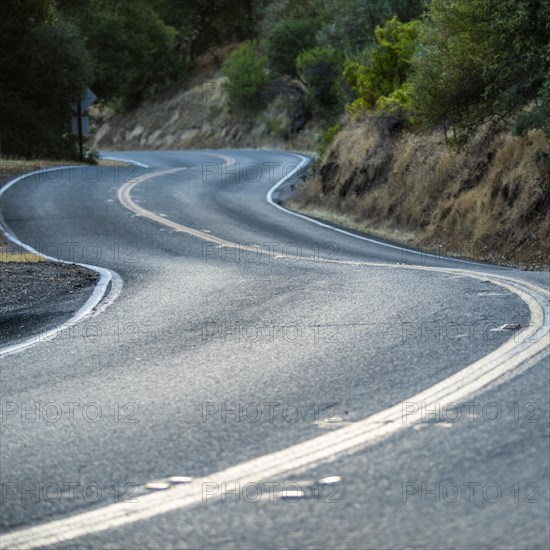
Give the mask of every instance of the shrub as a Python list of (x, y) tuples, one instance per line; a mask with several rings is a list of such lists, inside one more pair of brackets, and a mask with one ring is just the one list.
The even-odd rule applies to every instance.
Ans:
[(413, 108), (412, 87), (410, 83), (406, 82), (405, 83), (388, 95), (379, 97), (375, 106), (376, 111), (380, 114), (388, 114), (403, 119), (407, 116), (409, 121), (414, 120), (414, 116), (412, 113)]
[(258, 109), (261, 105), (261, 93), (269, 81), (266, 72), (267, 58), (257, 52), (257, 43), (253, 41), (249, 41), (239, 48), (233, 51), (226, 60), (223, 66), (223, 71), (228, 80), (228, 94), (230, 105), (235, 108), (253, 110)]
[(321, 160), (326, 152), (336, 136), (340, 131), (343, 125), (339, 122), (334, 125), (323, 130), (322, 134), (317, 147), (317, 154)]
[(396, 16), (388, 21), (384, 27), (377, 27), (375, 31), (376, 45), (368, 53), (368, 60), (365, 65), (359, 61), (346, 61), (344, 65), (344, 77), (347, 84), (356, 98), (352, 103), (346, 106), (348, 112), (355, 114), (366, 112), (374, 108), (379, 110), (396, 112), (410, 107), (410, 86), (405, 84), (406, 79), (409, 72), (411, 60), (416, 46), (418, 22), (401, 23)]

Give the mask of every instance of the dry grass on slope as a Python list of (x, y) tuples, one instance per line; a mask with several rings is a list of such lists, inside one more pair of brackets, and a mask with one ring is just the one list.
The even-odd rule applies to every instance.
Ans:
[(394, 131), (387, 120), (370, 119), (362, 122), (349, 121), (334, 141), (317, 173), (297, 191), (289, 206), (327, 218), (344, 217), (349, 225), (424, 249), (467, 258), (528, 267), (548, 269), (550, 234), (550, 173), (533, 159), (536, 151), (548, 146), (540, 132), (532, 132), (524, 137), (516, 137), (505, 131), (493, 136), (484, 128), (461, 153), (453, 153), (442, 142), (440, 133), (418, 134)]

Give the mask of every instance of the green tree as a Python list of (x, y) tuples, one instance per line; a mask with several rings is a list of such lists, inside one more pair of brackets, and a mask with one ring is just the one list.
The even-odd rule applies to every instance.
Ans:
[(334, 48), (318, 46), (312, 49), (302, 52), (298, 57), (296, 61), (297, 70), (300, 78), (306, 87), (305, 100), (306, 105), (313, 114), (329, 119), (335, 116), (339, 109), (340, 102), (339, 97), (341, 66), (341, 56)]
[(504, 118), (535, 95), (541, 84), (546, 70), (545, 48), (550, 30), (550, 2), (546, 0), (431, 0), (420, 30), (420, 46), (413, 62), (414, 70), (412, 79), (415, 108), (427, 124), (438, 124), (453, 131), (453, 139), (458, 143), (463, 142), (483, 123)]
[(388, 110), (392, 104), (399, 106), (404, 106), (408, 104), (408, 88), (406, 81), (410, 68), (411, 60), (417, 44), (417, 36), (418, 22), (414, 21), (402, 24), (395, 16), (382, 27), (376, 27), (375, 32), (376, 46), (370, 49), (366, 65), (356, 61), (346, 61), (344, 68), (344, 77), (348, 86), (355, 95), (356, 99), (347, 107), (349, 112), (356, 113), (365, 112), (377, 107), (381, 109)]
[(428, 0), (391, 0), (390, 7), (391, 14), (397, 17), (401, 22), (407, 22), (419, 18), (425, 9), (425, 6)]
[(360, 51), (373, 42), (373, 32), (376, 26), (382, 24), (390, 15), (389, 0), (374, 0), (370, 1), (358, 0), (322, 0), (321, 29), (319, 33), (318, 41), (322, 45), (337, 47), (343, 50), (347, 53)]
[(77, 27), (63, 19), (51, 1), (23, 0), (9, 0), (10, 5), (0, 21), (0, 72), (2, 76), (0, 83), (0, 129), (2, 133), (2, 148), (4, 154), (28, 157), (70, 158), (76, 155), (75, 141), (70, 132), (71, 124), (71, 101), (75, 93), (79, 93), (92, 80), (91, 61)]
[(298, 76), (296, 65), (296, 59), (300, 53), (311, 48), (315, 45), (315, 34), (316, 28), (314, 19), (292, 20), (281, 20), (277, 25), (276, 25), (266, 41), (266, 48), (269, 65), (272, 72), (275, 76), (287, 75), (292, 76)]
[(315, 21), (317, 28), (320, 21), (322, 6), (322, 0), (255, 0), (253, 8), (257, 22), (257, 30), (260, 36), (269, 35), (278, 24), (285, 21), (300, 21), (306, 19)]
[(182, 66), (176, 52), (176, 30), (165, 24), (149, 2), (145, 0), (119, 0), (114, 3), (107, 0), (89, 0), (77, 14), (77, 21), (86, 40), (86, 45), (94, 60), (95, 79), (92, 86), (99, 98), (108, 101), (117, 98), (123, 100), (125, 106), (133, 106), (149, 92), (153, 92), (174, 80), (179, 76)]

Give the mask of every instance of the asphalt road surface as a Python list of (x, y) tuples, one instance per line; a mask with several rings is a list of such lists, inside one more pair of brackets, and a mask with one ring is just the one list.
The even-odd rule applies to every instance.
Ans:
[[(412, 251), (288, 213), (276, 205), (305, 168), (309, 160), (289, 153), (262, 151), (113, 152), (112, 156), (142, 163), (125, 168), (79, 168), (43, 173), (14, 184), (2, 197), (3, 219), (19, 239), (45, 255), (108, 269), (113, 278), (97, 311), (49, 339), (35, 333), (33, 345), (1, 356), (1, 547), (118, 548), (550, 548), (549, 310), (549, 275), (460, 261)], [(468, 243), (458, 241), (453, 246), (467, 252)]]

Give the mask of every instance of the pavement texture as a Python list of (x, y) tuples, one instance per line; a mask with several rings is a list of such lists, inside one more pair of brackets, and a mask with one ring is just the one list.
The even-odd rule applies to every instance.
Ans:
[[(149, 165), (65, 171), (25, 180), (4, 193), (1, 211), (8, 226), (23, 242), (59, 259), (104, 267), (121, 275), (123, 291), (108, 308), (55, 338), (0, 360), (2, 431), (0, 439), (0, 474), (3, 492), (0, 533), (4, 535), (134, 499), (139, 507), (155, 489), (147, 483), (177, 476), (202, 477), (347, 427), (401, 402), (421, 409), (410, 397), (462, 371), (517, 337), (514, 331), (497, 329), (508, 322), (528, 328), (532, 320), (527, 302), (492, 280), (498, 275), (548, 290), (549, 274), (459, 262), (352, 237), (287, 214), (266, 201), (266, 193), (301, 161), (288, 153), (263, 151), (121, 152), (120, 156)], [(275, 488), (271, 495), (263, 478), (223, 498), (214, 485), (206, 485), (203, 502), (59, 543), (62, 548), (549, 548), (549, 366), (547, 354), (519, 375), (486, 386), (450, 411), (427, 410), (421, 422), (409, 427), (404, 414), (402, 430), (376, 443), (268, 480)], [(129, 194), (134, 205), (155, 216), (127, 209), (121, 202), (120, 188), (136, 182)]]

